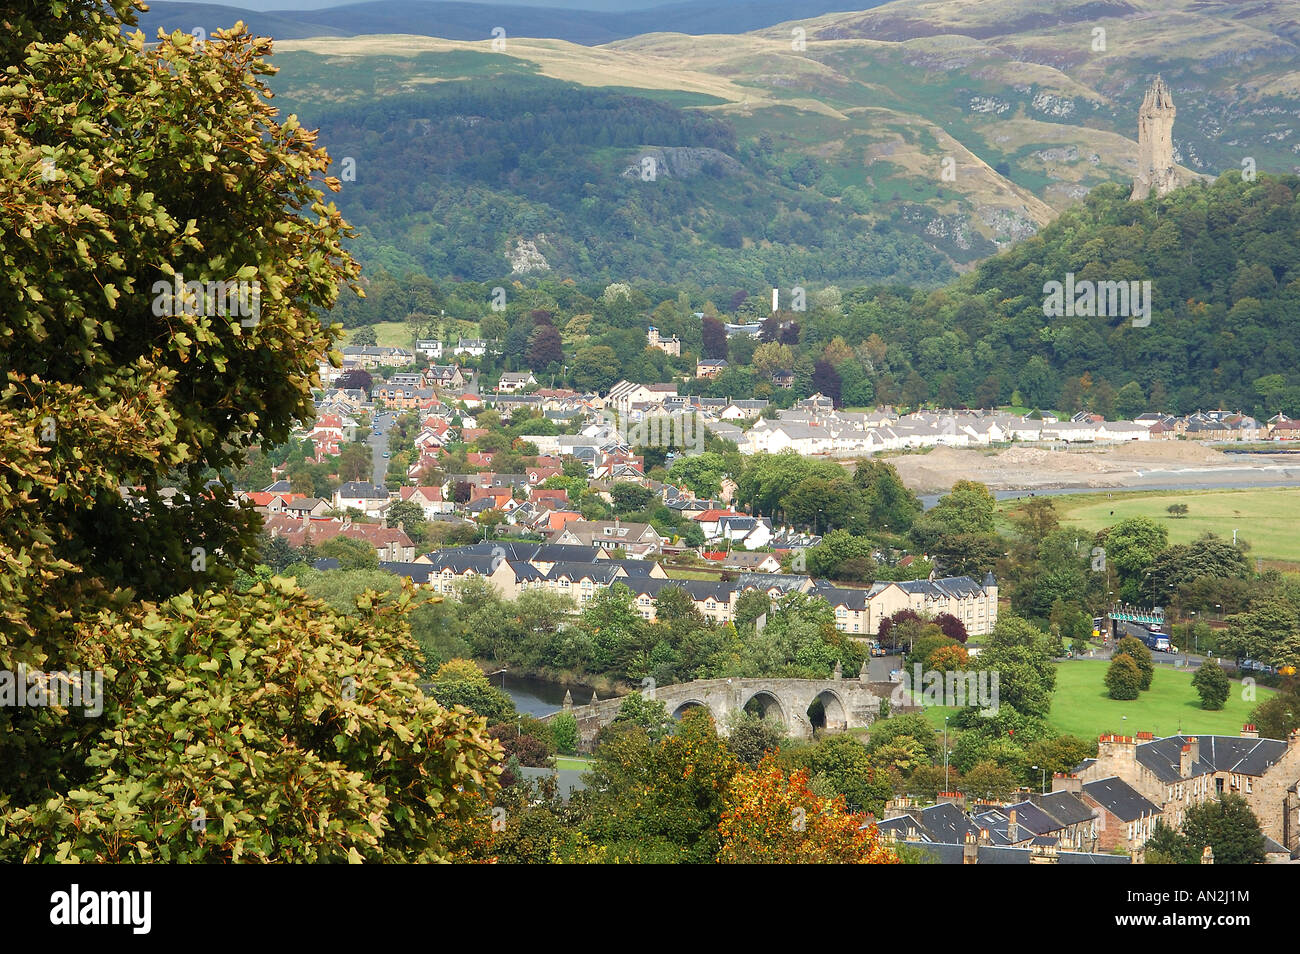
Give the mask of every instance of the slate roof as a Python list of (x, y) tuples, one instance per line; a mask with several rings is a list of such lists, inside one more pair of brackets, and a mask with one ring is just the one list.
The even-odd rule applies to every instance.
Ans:
[(1085, 783), (1082, 788), (1084, 793), (1122, 821), (1127, 822), (1135, 821), (1145, 815), (1159, 814), (1162, 809), (1143, 796), (1120, 778), (1114, 776)]
[(1183, 777), (1180, 768), (1182, 747), (1193, 738), (1199, 739), (1200, 758), (1192, 767), (1192, 775), (1225, 772), (1261, 777), (1287, 751), (1287, 742), (1280, 740), (1243, 738), (1232, 736), (1188, 736), (1178, 735), (1136, 745), (1136, 759), (1154, 773), (1160, 781), (1167, 783), (1181, 781)]
[[(1029, 864), (1032, 854), (1031, 848), (985, 845), (979, 845), (976, 864)], [(1062, 865), (1131, 864), (1129, 855), (1101, 854), (1064, 851), (1057, 854), (1057, 863)], [(932, 855), (939, 864), (963, 864), (963, 846), (959, 844), (926, 844), (916, 846), (920, 851)]]
[(983, 589), (970, 576), (960, 576), (927, 580), (900, 581), (897, 585), (906, 592), (914, 594), (921, 594), (934, 598), (948, 597), (957, 599), (983, 596)]
[(398, 576), (411, 579), (415, 584), (427, 584), (430, 578), (436, 571), (435, 567), (428, 564), (417, 563), (381, 561), (378, 566), (380, 570), (394, 574)]
[(844, 606), (849, 609), (860, 611), (865, 611), (870, 597), (870, 591), (866, 589), (848, 588), (840, 588), (832, 586), (819, 587), (813, 591), (815, 595), (822, 597), (831, 607)]

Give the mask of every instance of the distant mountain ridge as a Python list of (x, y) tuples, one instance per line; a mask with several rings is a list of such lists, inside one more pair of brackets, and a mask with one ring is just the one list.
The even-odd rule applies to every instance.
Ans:
[(140, 27), (151, 39), (159, 30), (190, 32), (199, 27), (208, 33), (243, 20), (254, 33), (285, 39), (400, 34), (440, 37), (453, 40), (480, 40), (490, 38), (495, 27), (501, 27), (510, 36), (560, 39), (583, 45), (597, 45), (648, 33), (735, 34), (766, 28), (794, 18), (815, 17), (830, 13), (871, 9), (884, 0), (694, 0), (620, 11), (488, 2), (441, 2), (437, 0), (381, 0), (320, 9), (261, 11), (226, 5), (159, 0), (138, 18)]

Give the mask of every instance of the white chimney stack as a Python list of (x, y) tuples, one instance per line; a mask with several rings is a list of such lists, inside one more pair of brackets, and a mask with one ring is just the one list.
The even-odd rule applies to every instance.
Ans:
[(772, 311), (774, 314), (778, 311), (779, 295), (779, 288), (772, 288)]

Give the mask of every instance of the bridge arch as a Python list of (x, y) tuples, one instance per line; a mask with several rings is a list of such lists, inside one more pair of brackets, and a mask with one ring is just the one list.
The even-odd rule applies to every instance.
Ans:
[(773, 719), (787, 727), (791, 727), (791, 722), (780, 700), (774, 692), (764, 689), (759, 689), (751, 694), (742, 707), (744, 711), (755, 714), (764, 719)]
[(813, 697), (806, 711), (810, 727), (815, 730), (842, 731), (848, 729), (848, 709), (838, 692), (827, 687)]
[(679, 722), (686, 712), (691, 709), (698, 708), (709, 710), (709, 706), (703, 701), (696, 698), (692, 698), (679, 703), (670, 713), (671, 718)]

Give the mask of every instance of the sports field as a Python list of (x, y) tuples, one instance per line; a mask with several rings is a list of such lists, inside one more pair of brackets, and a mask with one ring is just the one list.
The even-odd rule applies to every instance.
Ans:
[[(1170, 543), (1187, 543), (1208, 531), (1230, 540), (1235, 529), (1250, 545), (1249, 555), (1264, 560), (1300, 563), (1300, 535), (1294, 531), (1300, 523), (1300, 487), (1238, 490), (1136, 492), (1113, 495), (1096, 493), (1052, 497), (1063, 524), (1078, 527), (1091, 533), (1129, 517), (1142, 515), (1154, 519), (1168, 530)], [(1172, 504), (1185, 504), (1189, 509), (1185, 517), (1171, 517), (1166, 509)]]

